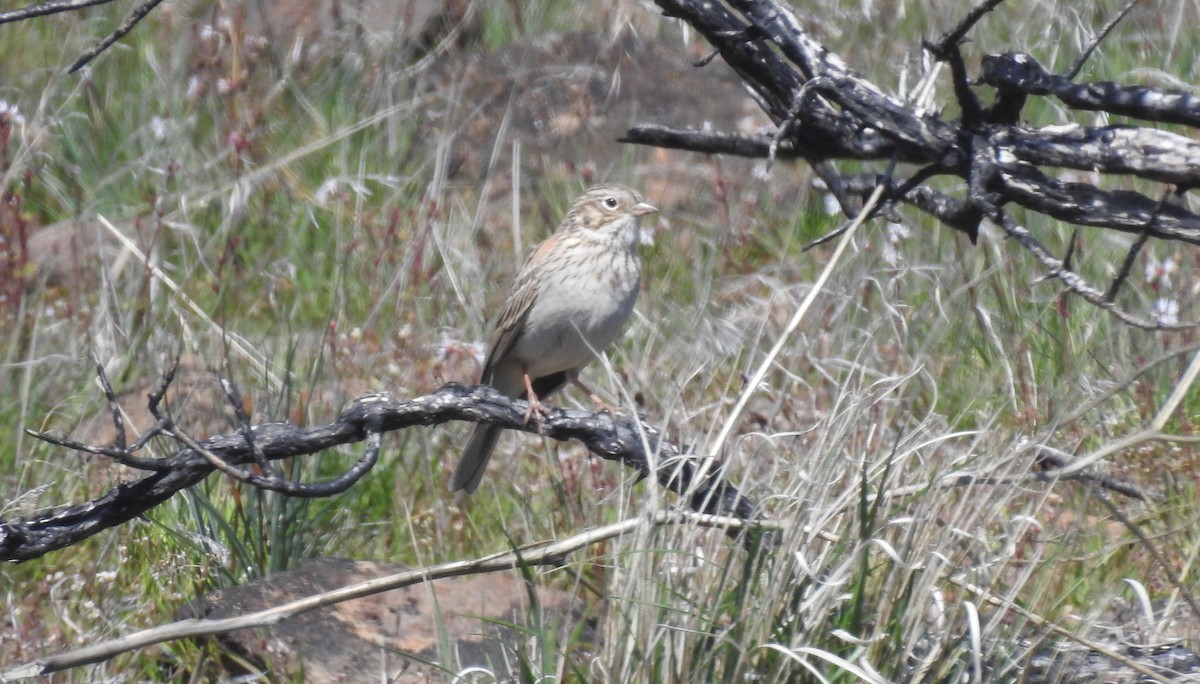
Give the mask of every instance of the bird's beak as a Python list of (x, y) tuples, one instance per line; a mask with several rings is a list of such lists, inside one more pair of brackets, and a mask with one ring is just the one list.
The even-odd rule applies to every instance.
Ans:
[(638, 202), (632, 209), (631, 213), (635, 216), (642, 216), (658, 212), (657, 208), (645, 202)]

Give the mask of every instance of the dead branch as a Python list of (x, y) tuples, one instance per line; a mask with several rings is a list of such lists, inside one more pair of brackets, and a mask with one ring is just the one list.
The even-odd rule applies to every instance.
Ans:
[(68, 69), (68, 73), (74, 73), (85, 66), (127, 34), (156, 7), (160, 4), (163, 0), (146, 0), (135, 8), (122, 24), (102, 40), (79, 57)]
[[(155, 8), (160, 4), (163, 0), (142, 0), (120, 26), (78, 58), (67, 71), (74, 73), (89, 63), (96, 57), (128, 33)], [(0, 24), (22, 21), (42, 16), (80, 10), (89, 7), (108, 3), (114, 0), (52, 0), (0, 13)]]
[[(221, 379), (240, 422), (237, 432), (195, 441), (160, 409), (160, 401), (175, 372), (166, 373), (160, 389), (149, 396), (149, 407), (157, 422), (149, 432), (132, 445), (125, 446), (125, 435), (114, 393), (101, 368), (97, 371), (113, 411), (117, 437), (115, 446), (95, 446), (29, 430), (33, 437), (79, 452), (103, 456), (147, 474), (139, 480), (117, 486), (104, 495), (86, 503), (11, 521), (0, 521), (0, 561), (26, 561), (69, 546), (148, 511), (217, 470), (250, 485), (295, 496), (333, 496), (346, 490), (373, 467), (379, 454), (381, 434), (410, 427), (435, 425), (455, 420), (485, 422), (562, 441), (576, 439), (601, 458), (617, 461), (683, 497), (693, 511), (754, 521), (762, 518), (759, 507), (726, 481), (722, 464), (705, 456), (687, 453), (663, 438), (656, 428), (628, 416), (555, 408), (539, 421), (525, 421), (526, 402), (505, 397), (489, 387), (447, 384), (432, 394), (401, 401), (387, 394), (361, 397), (350, 404), (333, 424), (305, 428), (289, 423), (251, 424), (230, 381)], [(359, 460), (336, 479), (318, 483), (298, 483), (282, 477), (271, 461), (313, 454), (366, 440), (368, 445)], [(136, 452), (158, 436), (171, 440), (177, 447), (172, 455), (155, 459), (136, 456)], [(259, 467), (263, 476), (238, 467), (249, 464)]]
[(48, 2), (39, 3), (11, 10), (0, 12), (0, 24), (21, 21), (43, 16), (81, 9), (108, 3), (114, 0), (52, 0)]
[[(1016, 225), (1005, 209), (1009, 203), (1069, 224), (1133, 233), (1139, 242), (1148, 239), (1200, 244), (1200, 217), (1180, 203), (1167, 203), (1133, 190), (1104, 190), (1095, 182), (1069, 182), (1054, 175), (1054, 170), (1075, 170), (1167, 184), (1176, 195), (1200, 186), (1200, 146), (1191, 137), (1140, 125), (1100, 126), (1073, 124), (1038, 129), (1020, 125), (1021, 112), (1031, 97), (1053, 97), (1074, 112), (1102, 111), (1154, 124), (1167, 123), (1200, 128), (1200, 96), (1108, 82), (1075, 83), (1072, 79), (1099, 42), (1111, 34), (1133, 4), (1127, 4), (1102, 28), (1065, 75), (1048, 74), (1030, 55), (1008, 53), (983, 56), (978, 78), (971, 78), (960, 48), (973, 27), (1003, 0), (986, 0), (925, 50), (949, 65), (960, 119), (943, 119), (938, 108), (919, 107), (864, 79), (807, 31), (803, 5), (774, 0), (730, 0), (724, 4), (684, 0), (655, 0), (667, 16), (681, 18), (705, 37), (720, 57), (738, 73), (777, 128), (774, 135), (748, 136), (656, 126), (635, 126), (622, 140), (630, 143), (768, 159), (796, 159), (831, 164), (820, 175), (826, 184), (850, 194), (869, 184), (831, 178), (832, 161), (843, 159), (917, 165), (909, 180), (892, 182), (877, 214), (889, 214), (895, 204), (913, 205), (974, 240), (984, 217), (1000, 225), (1017, 244), (1034, 255), (1065, 288), (1130, 325), (1154, 329), (1173, 327), (1135, 315), (1104, 295), (1120, 292), (1117, 279), (1101, 288), (1087, 284), (1069, 258), (1053, 256), (1029, 230)], [(966, 182), (964, 195), (952, 198), (926, 182), (949, 175)], [(994, 90), (994, 103), (983, 107), (975, 90), (980, 84)], [(1116, 271), (1121, 279), (1130, 272), (1128, 262)]]
[(1101, 111), (1156, 122), (1200, 126), (1200, 97), (1184, 92), (1164, 92), (1140, 86), (1124, 86), (1110, 82), (1075, 84), (1065, 77), (1048, 74), (1037, 61), (1027, 55), (1008, 53), (984, 56), (981, 63), (980, 82), (999, 88), (1004, 87), (1039, 96), (1053, 96), (1072, 109), (1087, 111)]

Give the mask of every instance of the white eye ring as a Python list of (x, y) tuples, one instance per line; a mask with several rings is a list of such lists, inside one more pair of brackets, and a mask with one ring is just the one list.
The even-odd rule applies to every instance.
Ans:
[(603, 202), (606, 207), (610, 209), (614, 209), (618, 207), (618, 202), (615, 197), (609, 196), (604, 199)]

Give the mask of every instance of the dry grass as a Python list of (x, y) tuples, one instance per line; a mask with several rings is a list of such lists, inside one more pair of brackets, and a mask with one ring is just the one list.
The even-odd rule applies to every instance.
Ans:
[[(232, 373), (252, 398), (255, 419), (321, 423), (361, 391), (418, 394), (451, 380), (472, 380), (488, 302), (496, 303), (521, 254), (548, 232), (587, 173), (643, 186), (666, 211), (647, 258), (648, 282), (630, 332), (589, 380), (682, 442), (705, 449), (833, 250), (800, 246), (833, 227), (802, 168), (777, 167), (765, 178), (753, 164), (636, 150), (561, 152), (595, 164), (556, 164), (555, 151), (528, 144), (516, 162), (510, 138), (462, 153), (455, 140), (478, 140), (477, 101), (450, 106), (434, 95), (467, 87), (432, 70), (413, 78), (401, 56), (362, 49), (307, 53), (304, 61), (220, 36), (243, 29), (204, 4), (161, 13), (80, 80), (62, 77), (60, 68), (117, 20), (113, 9), (6, 30), (0, 52), (14, 78), (0, 92), (25, 118), (0, 153), (9, 208), (0, 219), (6, 231), (79, 221), (59, 272), (6, 300), (0, 359), (10, 446), (0, 451), (0, 519), (94, 497), (128, 474), (33, 442), (19, 428), (91, 434), (104, 403), (90, 381), (89, 353), (96, 352), (131, 406), (175, 354)], [(1085, 636), (1146, 590), (1160, 621), (1181, 597), (1156, 558), (1094, 493), (1074, 483), (1040, 483), (1029, 477), (1035, 443), (1079, 454), (1128, 433), (1152, 415), (1178, 378), (1195, 335), (1138, 333), (1040, 283), (1031, 261), (988, 231), (977, 247), (913, 214), (905, 234), (880, 222), (866, 225), (737, 421), (724, 455), (731, 476), (791, 527), (778, 553), (748, 555), (717, 531), (658, 527), (595, 549), (542, 581), (600, 588), (599, 644), (544, 637), (538, 668), (589, 681), (847, 680), (855, 670), (891, 681), (1012, 680), (1016, 660), (1047, 632), (945, 580), (957, 574)], [(7, 614), (0, 630), (0, 661), (8, 663), (165, 621), (194, 593), (328, 553), (427, 563), (494, 551), (514, 541), (546, 538), (671, 505), (670, 497), (567, 444), (506, 437), (479, 496), (449, 497), (444, 484), (467, 430), (410, 430), (388, 438), (384, 462), (349, 495), (303, 504), (245, 490), (216, 477), (141, 520), (46, 558), (0, 572)], [(1114, 501), (1190, 587), (1197, 552), (1196, 457), (1189, 443), (1150, 443), (1103, 465), (1156, 495), (1152, 502)], [(847, 60), (896, 90), (917, 80), (919, 36), (933, 36), (961, 9), (952, 3), (896, 3), (863, 14), (857, 2), (813, 8), (814, 30)], [(593, 3), (568, 12), (549, 3), (488, 5), (479, 33), (455, 50), (483, 52), (580, 25), (608, 39), (627, 28), (684, 56), (686, 33), (639, 3)], [(1182, 3), (1136, 16), (1096, 59), (1092, 78), (1198, 81), (1184, 55), (1196, 40), (1173, 29), (1195, 19), (1196, 7)], [(1008, 5), (979, 29), (974, 50), (1028, 49), (1047, 65), (1062, 66), (1111, 8), (1044, 2)], [(1159, 300), (1176, 301), (1181, 319), (1196, 320), (1197, 253), (1155, 244), (1143, 265), (1175, 264), (1171, 278), (1136, 278), (1124, 295), (1128, 306), (1149, 313)], [(167, 678), (204, 662), (203, 650), (183, 644), (76, 672), (71, 679)], [(1080, 260), (1089, 276), (1101, 278), (1128, 240), (1089, 232)], [(179, 411), (209, 433), (232, 425), (218, 400), (197, 389)], [(176, 292), (111, 240), (102, 215), (179, 285)], [(1168, 429), (1189, 436), (1198, 407), (1192, 393)], [(1000, 484), (947, 485), (951, 474), (1006, 479)], [(337, 470), (331, 458), (296, 466), (312, 476)], [(1035, 226), (1058, 249), (1069, 235), (1058, 226)], [(1064, 114), (1049, 106), (1031, 111), (1038, 123), (1058, 123)], [(194, 36), (186, 49), (166, 47), (178, 35)]]

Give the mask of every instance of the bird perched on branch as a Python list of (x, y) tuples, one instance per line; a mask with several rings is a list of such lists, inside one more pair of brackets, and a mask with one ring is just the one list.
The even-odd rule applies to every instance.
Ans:
[[(578, 373), (620, 334), (632, 312), (640, 285), (641, 263), (637, 248), (642, 217), (658, 211), (637, 192), (621, 185), (604, 184), (590, 188), (574, 201), (558, 230), (535, 249), (518, 272), (495, 328), (494, 335), (482, 372), (481, 383), (490, 385), (505, 395), (528, 400), (526, 419), (544, 410), (540, 402), (571, 381), (601, 406), (598, 396), (579, 380)], [(473, 493), (479, 485), (502, 428), (478, 423), (448, 487)]]

